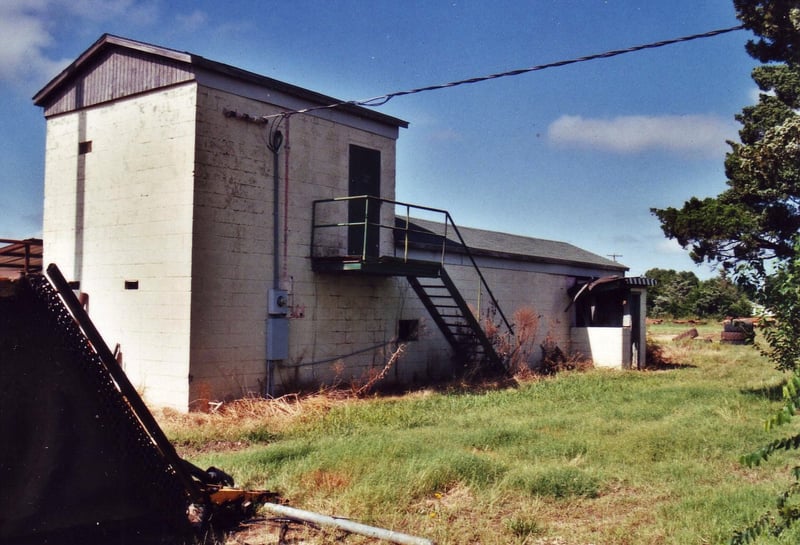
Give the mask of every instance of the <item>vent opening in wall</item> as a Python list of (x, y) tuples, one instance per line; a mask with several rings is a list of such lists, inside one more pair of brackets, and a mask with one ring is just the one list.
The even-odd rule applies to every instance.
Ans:
[(398, 331), (398, 341), (400, 342), (415, 341), (419, 339), (419, 319), (407, 319), (405, 320), (399, 320)]
[(126, 280), (124, 283), (124, 288), (127, 290), (138, 290), (139, 288), (139, 281), (137, 280)]
[(91, 152), (92, 150), (92, 141), (83, 141), (78, 143), (78, 151), (79, 155), (83, 155)]

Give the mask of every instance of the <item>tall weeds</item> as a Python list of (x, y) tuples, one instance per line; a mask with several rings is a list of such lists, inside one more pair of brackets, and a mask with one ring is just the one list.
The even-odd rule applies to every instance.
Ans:
[(527, 376), (531, 374), (531, 360), (539, 327), (540, 316), (533, 308), (525, 306), (517, 309), (512, 316), (513, 334), (500, 326), (496, 320), (493, 309), (488, 310), (483, 320), (484, 330), (492, 343), (498, 356), (503, 360), (506, 368), (512, 376)]

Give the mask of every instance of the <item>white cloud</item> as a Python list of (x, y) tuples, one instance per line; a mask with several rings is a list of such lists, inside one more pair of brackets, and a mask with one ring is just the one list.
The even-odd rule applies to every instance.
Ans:
[(158, 14), (158, 4), (154, 1), (128, 0), (53, 0), (66, 8), (71, 13), (83, 20), (95, 22), (103, 22), (117, 19), (123, 17), (127, 22), (139, 25), (145, 25), (157, 22)]
[(40, 82), (44, 78), (53, 76), (67, 63), (66, 59), (57, 60), (49, 58), (44, 52), (47, 47), (53, 43), (53, 37), (45, 25), (45, 14), (49, 3), (45, 0), (6, 0), (0, 4), (0, 82), (7, 82), (17, 86), (26, 86), (30, 81)]
[(71, 62), (70, 58), (56, 58), (51, 51), (57, 45), (54, 29), (84, 29), (124, 18), (126, 22), (141, 25), (152, 24), (158, 20), (158, 4), (156, 0), (0, 0), (0, 82), (30, 92), (37, 89)]
[(200, 10), (195, 10), (188, 14), (178, 14), (177, 19), (179, 24), (183, 29), (191, 31), (196, 31), (205, 26), (209, 16), (204, 12)]
[(562, 115), (548, 127), (548, 137), (550, 141), (559, 145), (575, 145), (584, 148), (627, 154), (653, 150), (663, 150), (681, 154), (707, 155), (716, 157), (728, 150), (726, 140), (736, 138), (736, 129), (733, 123), (714, 116), (704, 115), (660, 116), (622, 116), (605, 119), (595, 119), (578, 116)]
[(689, 250), (684, 248), (674, 239), (663, 238), (661, 239), (656, 239), (657, 243), (655, 246), (659, 254), (688, 255)]

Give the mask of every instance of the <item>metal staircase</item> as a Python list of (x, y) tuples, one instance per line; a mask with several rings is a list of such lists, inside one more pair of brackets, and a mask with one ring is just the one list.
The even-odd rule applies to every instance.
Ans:
[[(471, 266), (479, 282), (479, 291), (487, 296), (505, 330), (513, 336), (513, 328), (499, 306), (470, 249), (447, 211), (364, 195), (320, 200), (313, 202), (311, 249), (312, 268), (315, 272), (405, 277), (465, 368), (475, 371), (490, 373), (502, 373), (507, 371), (505, 363), (457, 287), (444, 269), (445, 257), (448, 253), (458, 253)], [(382, 205), (395, 207), (395, 213), (390, 224), (369, 221), (369, 208), (380, 209)], [(368, 252), (370, 236), (379, 241), (383, 230), (391, 231), (393, 244), (390, 252), (381, 251), (380, 244), (376, 252)], [(419, 220), (409, 216), (412, 211), (440, 215), (439, 230), (434, 230), (418, 225)], [(350, 209), (363, 207), (364, 212), (356, 222), (351, 218)], [(412, 258), (408, 252), (412, 246), (429, 258)], [(345, 251), (341, 241), (346, 239), (348, 243)], [(356, 243), (360, 238), (363, 242), (360, 247)], [(403, 208), (406, 214), (397, 214)]]
[(495, 350), (493, 345), (470, 308), (443, 267), (439, 267), (437, 277), (406, 276), (408, 281), (434, 321), (459, 358), (466, 367), (480, 367), (488, 371), (502, 372), (505, 368), (502, 360)]

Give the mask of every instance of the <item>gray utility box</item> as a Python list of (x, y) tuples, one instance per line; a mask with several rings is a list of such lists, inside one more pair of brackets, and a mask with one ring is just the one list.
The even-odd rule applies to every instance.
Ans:
[(289, 321), (286, 317), (276, 316), (269, 316), (267, 320), (267, 360), (283, 360), (288, 358), (289, 330)]

